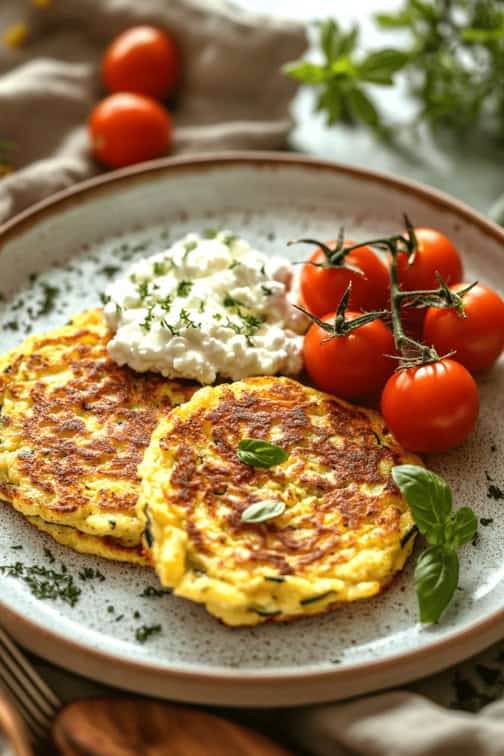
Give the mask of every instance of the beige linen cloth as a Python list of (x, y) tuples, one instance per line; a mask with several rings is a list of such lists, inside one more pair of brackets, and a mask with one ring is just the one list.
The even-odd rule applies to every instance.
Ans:
[[(17, 145), (13, 157), (15, 172), (0, 180), (0, 223), (41, 198), (100, 171), (90, 156), (84, 125), (91, 107), (102, 96), (97, 67), (104, 47), (113, 36), (131, 24), (151, 22), (170, 29), (179, 43), (184, 63), (184, 80), (176, 114), (175, 154), (234, 148), (273, 149), (284, 148), (290, 124), (288, 108), (295, 86), (278, 72), (282, 63), (300, 56), (306, 44), (304, 31), (299, 25), (257, 17), (219, 0), (53, 0), (0, 0), (0, 34), (11, 22), (26, 21), (30, 35), (19, 50), (0, 46), (0, 138), (12, 140)], [(414, 692), (403, 691), (378, 694), (347, 703), (265, 714), (259, 723), (273, 734), (281, 729), (307, 753), (334, 756), (504, 756), (504, 700), (487, 705), (479, 715), (452, 710), (428, 699), (427, 695), (446, 705), (451, 701), (431, 694), (443, 677), (432, 678), (431, 691), (419, 684)], [(82, 682), (67, 675), (65, 689), (56, 691), (65, 701), (85, 694)], [(502, 693), (504, 676), (500, 670), (489, 695), (477, 693), (474, 709)], [(57, 684), (59, 671), (44, 664), (43, 671), (50, 685)], [(257, 715), (243, 713), (242, 721), (258, 721)], [(449, 690), (451, 673), (446, 673), (443, 685)], [(495, 670), (495, 648), (489, 662)]]
[(170, 30), (178, 42), (183, 60), (183, 78), (175, 120), (176, 124), (174, 154), (181, 154), (238, 148), (251, 149), (278, 149), (284, 147), (290, 124), (288, 107), (296, 86), (279, 71), (282, 64), (301, 55), (306, 45), (305, 30), (298, 24), (261, 17), (219, 0), (47, 0), (0, 0), (0, 35), (12, 23), (23, 21), (28, 27), (28, 38), (20, 48), (10, 49), (0, 43), (0, 138), (15, 142), (13, 162), (17, 171), (0, 181), (0, 222), (51, 193), (94, 174), (99, 170), (89, 153), (85, 124), (92, 106), (103, 96), (97, 71), (100, 58), (112, 37), (129, 26), (140, 23), (153, 23)]

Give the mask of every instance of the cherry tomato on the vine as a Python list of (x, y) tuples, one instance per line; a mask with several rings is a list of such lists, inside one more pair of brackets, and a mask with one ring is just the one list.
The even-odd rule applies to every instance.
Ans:
[(170, 116), (159, 103), (148, 97), (127, 93), (117, 93), (104, 99), (92, 111), (89, 121), (89, 129), (92, 147), (95, 157), (109, 167), (116, 168), (159, 157), (166, 153), (171, 143), (172, 131), (172, 122)]
[(446, 451), (461, 444), (468, 436), (475, 426), (479, 410), (479, 398), (476, 384), (470, 373), (459, 363), (451, 359), (444, 359), (433, 363), (402, 369), (397, 372), (388, 380), (382, 393), (381, 410), (387, 426), (400, 444), (411, 451), (428, 453)]
[[(424, 342), (435, 347), (439, 354), (448, 353), (455, 350), (453, 359), (462, 364), (469, 370), (475, 372), (490, 368), (504, 350), (504, 302), (497, 293), (478, 283), (463, 296), (465, 318), (453, 308), (428, 308), (423, 331)], [(464, 288), (467, 284), (457, 284), (449, 288), (455, 293)]]
[[(445, 235), (433, 229), (427, 228), (415, 228), (418, 245), (412, 264), (408, 260), (406, 254), (399, 253), (397, 260), (397, 274), (400, 287), (403, 291), (436, 289), (440, 286), (436, 276), (437, 271), (449, 286), (462, 280), (462, 264), (458, 251)], [(421, 334), (425, 315), (425, 309), (408, 307), (405, 303), (401, 308), (401, 315), (406, 332), (417, 337)]]
[[(332, 337), (316, 323), (312, 324), (304, 338), (303, 352), (305, 367), (312, 381), (317, 388), (347, 399), (355, 399), (373, 395), (379, 392), (395, 368), (395, 360), (387, 355), (395, 354), (394, 338), (391, 332), (380, 319), (358, 327), (346, 335)], [(335, 312), (323, 316), (322, 321), (334, 324)], [(350, 321), (360, 316), (359, 312), (346, 312), (346, 320)]]
[(129, 28), (113, 40), (105, 52), (102, 64), (102, 76), (105, 87), (111, 92), (130, 92), (147, 95), (159, 99), (163, 99), (172, 94), (176, 87), (179, 74), (179, 56), (177, 48), (171, 36), (162, 30), (146, 25)]
[[(352, 283), (352, 290), (349, 302), (350, 309), (368, 311), (383, 308), (387, 302), (389, 290), (389, 277), (386, 265), (369, 246), (364, 246), (349, 253), (345, 258), (345, 262), (360, 269), (362, 273), (342, 267), (316, 267), (327, 262), (324, 252), (319, 247), (310, 258), (310, 262), (303, 266), (301, 276), (301, 294), (307, 309), (320, 318), (327, 313), (335, 310), (350, 282)], [(335, 249), (336, 241), (330, 241), (326, 245), (331, 249)], [(345, 246), (351, 246), (353, 242), (345, 240)]]
[(412, 263), (409, 262), (406, 254), (399, 254), (397, 262), (398, 281), (402, 290), (415, 290), (434, 289), (438, 288), (439, 284), (435, 274), (439, 273), (448, 286), (462, 281), (462, 264), (460, 256), (456, 248), (450, 240), (442, 233), (430, 228), (415, 228), (415, 234), (419, 243)]

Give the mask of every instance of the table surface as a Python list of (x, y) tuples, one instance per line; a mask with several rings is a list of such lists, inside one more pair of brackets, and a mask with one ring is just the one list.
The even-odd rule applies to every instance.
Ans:
[[(313, 112), (314, 97), (310, 91), (300, 90), (293, 104), (292, 111), (295, 121), (290, 143), (292, 149), (330, 160), (352, 164), (408, 177), (434, 186), (457, 197), (482, 212), (487, 212), (504, 191), (504, 174), (494, 148), (482, 140), (472, 140), (470, 144), (461, 144), (444, 137), (442, 142), (432, 137), (426, 128), (404, 129), (401, 133), (399, 149), (381, 144), (365, 129), (339, 126), (327, 127), (322, 116)], [(328, 0), (275, 0), (234, 0), (246, 9), (272, 13), (277, 16), (307, 22), (333, 15), (337, 5), (337, 20), (343, 27), (358, 20), (362, 28), (362, 42), (368, 48), (394, 44), (394, 36), (376, 31), (370, 16), (378, 10), (389, 10), (400, 5), (396, 0), (360, 0), (354, 3), (333, 3)], [(456, 671), (450, 670), (409, 687), (426, 694), (440, 703), (448, 705), (454, 701), (457, 679), (473, 680), (477, 690), (482, 690), (482, 682), (477, 675), (477, 663), (495, 665), (500, 649), (493, 648)], [(51, 666), (40, 660), (34, 660), (37, 667), (62, 700), (69, 701), (82, 696), (101, 694), (107, 690), (103, 687), (82, 679)], [(393, 88), (377, 87), (373, 93), (380, 109), (395, 123), (410, 119), (414, 113), (414, 105), (405, 97), (403, 84)], [(219, 710), (268, 733), (278, 721), (278, 714), (273, 712)], [(501, 692), (493, 690), (494, 697)]]

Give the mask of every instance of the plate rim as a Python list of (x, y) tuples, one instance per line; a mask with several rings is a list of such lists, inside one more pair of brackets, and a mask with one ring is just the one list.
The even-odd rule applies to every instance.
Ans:
[[(504, 606), (464, 629), (456, 631), (447, 638), (436, 640), (422, 648), (399, 653), (382, 659), (360, 662), (346, 666), (308, 671), (310, 664), (300, 670), (292, 669), (279, 671), (227, 669), (215, 667), (215, 671), (203, 671), (173, 664), (168, 667), (158, 667), (155, 662), (134, 660), (121, 653), (117, 655), (60, 635), (46, 626), (28, 618), (21, 612), (7, 605), (0, 596), (2, 621), (6, 618), (8, 627), (29, 647), (28, 638), (38, 636), (43, 642), (60, 649), (63, 645), (67, 659), (82, 653), (99, 665), (113, 665), (132, 677), (137, 673), (153, 675), (159, 679), (192, 683), (238, 682), (254, 684), (271, 683), (282, 685), (302, 680), (310, 684), (347, 681), (380, 674), (407, 662), (409, 666), (423, 661), (421, 673), (400, 675), (402, 683), (425, 676), (477, 653), (496, 640), (504, 626)], [(463, 218), (504, 245), (504, 229), (461, 201), (441, 191), (414, 180), (364, 168), (292, 153), (230, 151), (217, 154), (203, 153), (199, 155), (158, 159), (88, 179), (56, 193), (32, 206), (0, 225), (0, 254), (6, 242), (27, 230), (41, 220), (73, 205), (84, 195), (94, 195), (112, 192), (119, 186), (148, 180), (154, 175), (164, 173), (174, 175), (190, 172), (206, 172), (228, 166), (245, 166), (283, 169), (289, 167), (327, 172), (382, 184), (387, 187), (404, 190), (439, 208), (448, 210)], [(85, 669), (77, 663), (72, 666), (64, 665), (86, 675)], [(45, 657), (57, 662), (58, 655), (42, 652)], [(311, 695), (305, 702), (322, 700)], [(41, 643), (36, 643), (39, 654)]]

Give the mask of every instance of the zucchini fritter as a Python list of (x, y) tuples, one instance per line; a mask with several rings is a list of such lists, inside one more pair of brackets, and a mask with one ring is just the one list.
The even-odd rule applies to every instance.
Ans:
[[(0, 496), (25, 515), (56, 526), (66, 526), (68, 530), (60, 531), (45, 527), (58, 541), (64, 540), (78, 550), (110, 556), (116, 543), (118, 552), (138, 562), (142, 528), (135, 511), (139, 488), (137, 468), (160, 416), (192, 395), (195, 387), (180, 381), (171, 381), (152, 374), (137, 374), (128, 368), (116, 365), (108, 355), (106, 346), (110, 337), (100, 309), (79, 314), (69, 325), (52, 332), (27, 338), (20, 346), (1, 358), (0, 391)], [(92, 538), (84, 539), (69, 528), (99, 539), (114, 539), (108, 546)]]
[[(387, 431), (379, 413), (354, 406), (287, 378), (254, 378), (198, 391), (191, 400), (160, 420), (139, 469), (143, 482), (137, 510), (146, 523), (146, 545), (162, 584), (174, 589), (175, 594), (204, 604), (208, 611), (230, 626), (253, 625), (269, 620), (282, 621), (298, 616), (324, 612), (338, 604), (372, 596), (385, 588), (404, 564), (413, 547), (415, 532), (412, 514), (391, 477), (391, 467), (404, 462), (420, 463), (416, 457), (405, 452)], [(264, 439), (288, 452), (287, 461), (268, 469), (249, 466), (238, 459), (237, 448), (242, 438)], [(271, 499), (283, 501), (286, 509), (279, 517), (257, 524), (242, 522), (241, 513), (253, 503)]]

